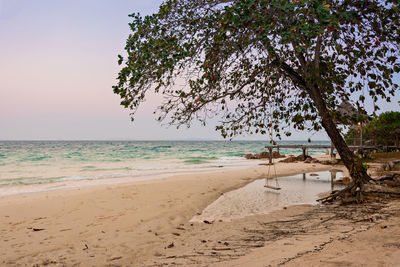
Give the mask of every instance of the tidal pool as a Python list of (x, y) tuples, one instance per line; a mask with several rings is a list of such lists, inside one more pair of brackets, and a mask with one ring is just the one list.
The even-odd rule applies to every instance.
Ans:
[[(264, 187), (267, 183), (266, 179), (259, 179), (241, 188), (226, 193), (222, 195), (205, 209), (201, 214), (192, 218), (190, 222), (201, 222), (205, 220), (212, 221), (218, 220), (227, 221), (257, 214), (266, 214), (272, 211), (281, 209), (286, 206), (305, 204), (315, 204), (319, 194), (333, 190), (343, 188), (343, 185), (339, 185), (335, 184), (335, 180), (342, 177), (343, 173), (339, 171), (326, 171), (322, 172), (305, 173), (296, 175), (278, 178), (278, 185), (282, 190), (275, 190)], [(276, 186), (276, 179), (269, 179), (267, 185)]]

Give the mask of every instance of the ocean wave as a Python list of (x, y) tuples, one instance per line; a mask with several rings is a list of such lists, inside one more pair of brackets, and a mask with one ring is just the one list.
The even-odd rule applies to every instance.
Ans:
[(172, 148), (172, 146), (170, 145), (158, 145), (160, 146), (155, 146), (150, 148), (150, 150), (155, 151), (159, 150), (160, 149)]
[(186, 151), (191, 152), (203, 152), (208, 150), (202, 149), (190, 149)]
[(201, 164), (207, 163), (211, 162), (206, 160), (200, 159), (189, 159), (182, 161), (186, 164)]
[(64, 158), (79, 158), (77, 157), (81, 158), (83, 156), (82, 153), (78, 152), (71, 152), (69, 153), (65, 155), (64, 154)]
[(37, 177), (19, 177), (17, 178), (10, 178), (0, 179), (0, 186), (2, 187), (6, 186), (21, 185), (28, 185), (37, 184), (52, 183), (64, 177), (53, 177), (49, 178)]
[(183, 159), (183, 163), (188, 164), (198, 164), (209, 163), (210, 161), (214, 161), (219, 159), (218, 157), (212, 156), (197, 156), (193, 157), (184, 157)]
[[(55, 181), (82, 180), (89, 180), (127, 176), (131, 177), (168, 174), (169, 175), (211, 170), (222, 167), (231, 169), (257, 165), (259, 161), (250, 161), (240, 156), (249, 153), (258, 153), (262, 151), (267, 143), (262, 141), (252, 142), (196, 141), (148, 141), (144, 142), (138, 141), (50, 141), (37, 142), (29, 141), (4, 142), (0, 141), (0, 177), (9, 177), (14, 178), (9, 180), (0, 179), (0, 185), (17, 184), (51, 183)], [(280, 151), (285, 154), (298, 154), (302, 151), (282, 150)], [(314, 149), (309, 152), (314, 153)]]
[(163, 170), (179, 168), (180, 167), (163, 166), (138, 166), (140, 167), (136, 167), (130, 168), (133, 170), (138, 171), (142, 171), (159, 170)]
[(45, 184), (66, 181), (73, 181), (88, 180), (92, 180), (112, 178), (118, 178), (122, 177), (133, 176), (126, 173), (121, 173), (117, 174), (110, 174), (88, 175), (84, 175), (80, 176), (80, 175), (67, 176), (57, 177), (46, 177), (48, 178), (40, 177), (22, 177), (16, 178), (0, 179), (0, 187), (20, 185), (26, 185)]
[(232, 162), (245, 161), (245, 158), (238, 156), (223, 156), (218, 159), (218, 162)]
[(22, 162), (33, 162), (40, 161), (52, 158), (50, 155), (30, 155), (28, 156), (23, 158), (18, 161)]

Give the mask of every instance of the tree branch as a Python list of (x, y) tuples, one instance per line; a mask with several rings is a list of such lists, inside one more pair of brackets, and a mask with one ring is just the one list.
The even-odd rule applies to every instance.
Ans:
[(322, 39), (322, 34), (319, 34), (318, 36), (316, 45), (315, 50), (315, 57), (314, 61), (315, 69), (315, 74), (318, 79), (320, 76), (320, 71), (319, 67), (320, 59), (320, 54)]
[(277, 59), (272, 62), (275, 66), (279, 67), (280, 70), (287, 74), (294, 84), (295, 84), (301, 88), (309, 93), (311, 93), (311, 91), (303, 77), (298, 74), (294, 69), (284, 62), (279, 61), (279, 59)]
[(304, 54), (298, 53), (296, 50), (296, 46), (297, 48), (298, 44), (294, 42), (292, 42), (293, 49), (295, 54), (299, 61), (305, 73), (306, 71), (307, 66), (306, 61), (303, 55)]

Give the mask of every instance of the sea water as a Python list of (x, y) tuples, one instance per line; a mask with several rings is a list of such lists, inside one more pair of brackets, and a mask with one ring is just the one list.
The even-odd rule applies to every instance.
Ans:
[[(127, 178), (136, 180), (151, 179), (157, 177), (178, 174), (211, 171), (221, 169), (247, 168), (257, 166), (260, 162), (256, 160), (247, 160), (242, 156), (248, 153), (258, 153), (265, 150), (266, 141), (0, 141), (0, 195), (6, 194), (8, 188), (18, 186), (18, 192), (23, 192), (25, 187), (32, 189), (32, 185), (45, 184), (73, 181), (83, 181), (123, 179)], [(281, 154), (298, 154), (302, 151), (290, 149), (281, 149)], [(307, 142), (299, 141), (287, 141), (280, 144), (307, 144)], [(328, 141), (312, 142), (313, 145), (329, 145)], [(324, 149), (309, 151), (315, 154), (324, 153)]]

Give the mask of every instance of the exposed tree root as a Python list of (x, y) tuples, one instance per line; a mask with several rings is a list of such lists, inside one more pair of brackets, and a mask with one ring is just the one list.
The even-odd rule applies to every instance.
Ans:
[(365, 196), (379, 195), (383, 194), (392, 197), (400, 197), (400, 175), (383, 176), (380, 179), (374, 180), (370, 178), (365, 182), (359, 182), (357, 183), (353, 181), (349, 186), (339, 191), (332, 192), (329, 196), (317, 200), (322, 203), (330, 203), (336, 201), (340, 201), (344, 204), (355, 203), (363, 203)]

